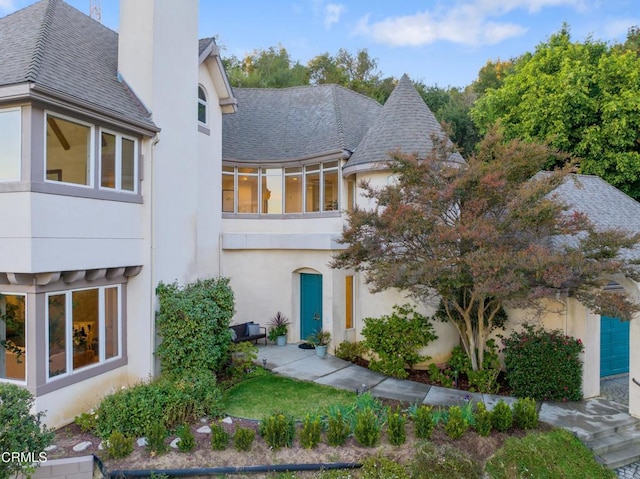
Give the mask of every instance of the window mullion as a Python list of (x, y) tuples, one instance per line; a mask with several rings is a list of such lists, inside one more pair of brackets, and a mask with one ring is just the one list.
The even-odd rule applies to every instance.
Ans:
[(121, 135), (116, 135), (115, 150), (114, 166), (115, 170), (115, 190), (122, 190), (122, 143), (123, 139)]
[(73, 351), (74, 347), (73, 338), (73, 308), (72, 293), (68, 290), (65, 294), (65, 329), (66, 345), (65, 349), (66, 353), (66, 375), (72, 374), (73, 369)]

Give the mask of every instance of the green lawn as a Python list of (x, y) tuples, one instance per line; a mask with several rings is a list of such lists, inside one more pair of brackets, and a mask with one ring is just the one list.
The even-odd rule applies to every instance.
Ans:
[(224, 399), (226, 405), (225, 412), (232, 416), (244, 418), (260, 419), (276, 410), (282, 411), (293, 415), (297, 420), (301, 420), (308, 412), (320, 412), (330, 404), (352, 404), (356, 397), (354, 392), (347, 391), (304, 381), (299, 381), (275, 375), (268, 374), (243, 381), (225, 392)]

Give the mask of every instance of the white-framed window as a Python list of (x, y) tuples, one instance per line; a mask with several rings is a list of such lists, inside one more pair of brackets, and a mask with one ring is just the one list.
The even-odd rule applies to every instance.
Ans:
[(71, 375), (78, 370), (107, 362), (122, 355), (122, 302), (121, 285), (111, 285), (95, 288), (89, 288), (47, 293), (46, 298), (47, 372), (47, 380)]
[(46, 127), (45, 154), (45, 181), (67, 183), (84, 186), (93, 186), (94, 150), (94, 128), (91, 124), (46, 111), (45, 117)]
[(222, 166), (222, 212), (228, 213), (272, 215), (331, 212), (340, 210), (339, 190), (340, 186), (340, 177), (339, 161), (308, 164), (304, 166), (258, 168), (253, 166)]
[(0, 293), (0, 380), (9, 380), (13, 381), (26, 382), (26, 364), (27, 356), (26, 323), (27, 314), (26, 307), (26, 295), (22, 294), (6, 293)]
[(19, 181), (21, 178), (21, 144), (22, 140), (21, 133), (21, 109), (19, 108), (12, 108), (0, 109), (0, 182), (9, 181)]
[(100, 131), (100, 187), (103, 188), (135, 193), (137, 191), (138, 175), (137, 156), (138, 158), (138, 143), (135, 138), (126, 136), (121, 134), (102, 129)]
[(198, 122), (201, 124), (206, 126), (208, 123), (208, 112), (207, 95), (205, 90), (200, 84), (198, 87)]

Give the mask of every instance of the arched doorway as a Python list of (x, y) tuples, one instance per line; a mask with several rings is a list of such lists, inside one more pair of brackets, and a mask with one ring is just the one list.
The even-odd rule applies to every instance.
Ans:
[(323, 297), (322, 292), (322, 274), (300, 273), (300, 339), (305, 340), (313, 333), (317, 330), (322, 328), (323, 324), (322, 319), (323, 315), (322, 302)]

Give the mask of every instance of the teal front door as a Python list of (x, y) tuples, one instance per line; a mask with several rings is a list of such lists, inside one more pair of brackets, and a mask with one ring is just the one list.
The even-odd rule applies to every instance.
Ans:
[(602, 377), (629, 372), (629, 321), (620, 321), (618, 318), (603, 316), (601, 318), (601, 337), (600, 376)]
[(318, 274), (314, 274), (300, 273), (300, 297), (301, 339), (305, 340), (313, 333), (317, 330), (322, 328), (322, 275)]

